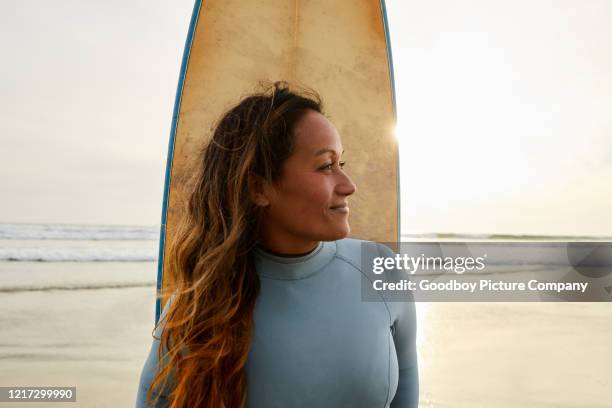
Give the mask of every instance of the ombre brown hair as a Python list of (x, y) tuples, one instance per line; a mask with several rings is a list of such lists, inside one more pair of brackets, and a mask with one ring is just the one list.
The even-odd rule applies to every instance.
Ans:
[(189, 184), (184, 214), (166, 253), (166, 271), (172, 284), (165, 288), (165, 295), (171, 295), (171, 301), (158, 325), (163, 324), (159, 350), (160, 368), (147, 392), (147, 407), (152, 400), (152, 392), (159, 387), (167, 389), (169, 407), (237, 408), (246, 406), (247, 389), (246, 366), (253, 330), (253, 313), (260, 286), (251, 252), (257, 244), (262, 209), (253, 202), (252, 179), (259, 177), (273, 184), (282, 176), (282, 165), (291, 154), (294, 146), (293, 129), (300, 118), (310, 109), (322, 113), (321, 98), (313, 91), (294, 91), (284, 82), (278, 82), (244, 98), (221, 117), (210, 139), (201, 152), (193, 178)]

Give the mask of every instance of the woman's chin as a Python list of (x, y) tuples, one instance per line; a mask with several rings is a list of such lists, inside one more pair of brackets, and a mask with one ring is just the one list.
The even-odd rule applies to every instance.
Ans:
[(339, 240), (347, 237), (350, 233), (351, 229), (350, 230), (350, 226), (347, 222), (345, 225), (340, 226), (335, 229), (333, 238), (329, 239), (331, 241)]

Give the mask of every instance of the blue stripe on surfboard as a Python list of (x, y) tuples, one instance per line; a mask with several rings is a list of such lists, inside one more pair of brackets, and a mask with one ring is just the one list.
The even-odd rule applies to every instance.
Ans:
[(201, 7), (202, 0), (195, 0), (193, 11), (185, 43), (183, 57), (181, 65), (172, 119), (170, 139), (169, 143), (165, 176), (162, 213), (158, 262), (157, 284), (156, 289), (155, 320), (155, 325), (159, 320), (162, 308), (161, 299), (160, 297), (163, 283), (164, 250), (169, 194), (175, 140), (181, 103), (185, 77), (194, 35)]
[[(396, 95), (395, 88), (394, 73), (391, 40), (387, 15), (386, 10), (385, 0), (380, 0), (380, 5), (382, 13), (384, 30), (385, 30), (386, 44), (391, 91), (393, 112), (395, 124), (397, 124)], [(396, 177), (397, 201), (397, 242), (400, 243), (401, 231), (401, 195), (400, 172), (400, 159), (399, 140), (398, 140)]]

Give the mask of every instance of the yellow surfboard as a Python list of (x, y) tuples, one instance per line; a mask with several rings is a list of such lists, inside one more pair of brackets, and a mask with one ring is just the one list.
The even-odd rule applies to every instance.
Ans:
[[(384, 242), (399, 241), (399, 191), (398, 146), (394, 135), (395, 105), (392, 62), (384, 0), (256, 0), (196, 0), (184, 52), (173, 118), (166, 173), (158, 269), (157, 288), (160, 292), (164, 284), (164, 253), (172, 230), (182, 215), (185, 182), (192, 171), (199, 149), (211, 135), (211, 127), (223, 112), (239, 101), (242, 96), (254, 91), (260, 82), (284, 80), (293, 85), (312, 88), (321, 95), (326, 113), (340, 133), (345, 151), (343, 157), (349, 164), (347, 171), (359, 189), (351, 199), (351, 237)], [(162, 306), (159, 299), (156, 305), (156, 323)]]

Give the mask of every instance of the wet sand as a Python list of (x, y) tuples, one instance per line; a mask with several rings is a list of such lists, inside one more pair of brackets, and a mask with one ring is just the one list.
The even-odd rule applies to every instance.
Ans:
[(610, 390), (612, 383), (612, 303), (430, 303), (418, 305), (420, 322), (418, 338), (421, 380), (420, 407), (600, 407), (611, 407)]
[[(422, 303), (417, 305), (419, 316), (419, 332), (418, 336), (421, 388), (421, 407), (611, 407), (610, 388), (612, 384), (612, 303)], [(33, 291), (19, 291), (0, 294), (3, 313), (0, 317), (0, 386), (77, 386), (77, 403), (57, 403), (52, 406), (81, 407), (129, 407), (134, 406), (140, 371), (150, 348), (154, 306), (154, 285), (136, 287)], [(43, 405), (20, 403), (16, 407), (39, 407)]]
[[(0, 386), (77, 386), (77, 403), (54, 403), (53, 406), (81, 407), (134, 407), (140, 371), (150, 348), (154, 314), (154, 286), (137, 288), (79, 290), (32, 291), (0, 294), (3, 311), (0, 324), (2, 331), (0, 343)], [(18, 407), (42, 407), (40, 403), (18, 403)], [(11, 405), (0, 403), (2, 407)]]

